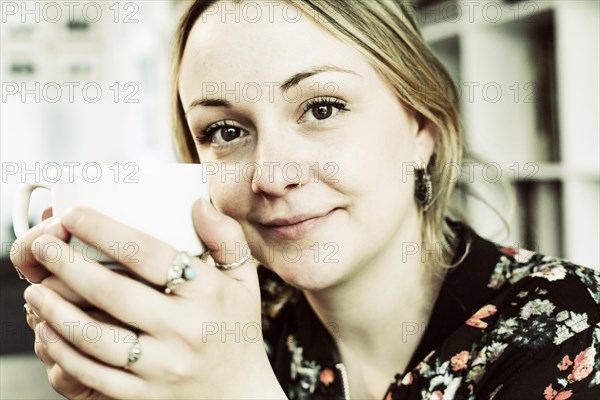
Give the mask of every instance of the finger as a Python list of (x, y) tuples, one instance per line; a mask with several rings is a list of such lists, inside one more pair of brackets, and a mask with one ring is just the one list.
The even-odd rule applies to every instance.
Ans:
[(38, 322), (35, 316), (34, 316), (30, 313), (28, 313), (26, 317), (26, 321), (29, 327), (33, 330), (35, 330), (35, 326), (37, 323)]
[(42, 281), (41, 284), (46, 287), (52, 290), (58, 294), (67, 301), (73, 304), (82, 309), (88, 309), (93, 306), (84, 298), (72, 289), (60, 279), (56, 275), (52, 275)]
[[(113, 317), (99, 310), (93, 308), (91, 304), (81, 296), (74, 291), (58, 278), (54, 274), (43, 280), (40, 284), (56, 292), (61, 297), (70, 303), (87, 312), (91, 317), (103, 322), (109, 323), (114, 325), (118, 325), (121, 323)], [(24, 306), (27, 317), (28, 323), (31, 328), (34, 329), (39, 320), (32, 311), (32, 307), (26, 304)], [(33, 323), (29, 324), (29, 319)]]
[(114, 398), (141, 398), (144, 391), (145, 384), (143, 380), (135, 375), (112, 367), (101, 364), (83, 355), (74, 348), (65, 340), (55, 340), (60, 337), (56, 331), (47, 323), (41, 323), (38, 327), (39, 336), (45, 343), (47, 353), (65, 372), (83, 385)]
[[(48, 371), (56, 365), (55, 361), (49, 357), (45, 349), (44, 342), (39, 337), (37, 333), (36, 326), (41, 321), (32, 310), (31, 306), (25, 303), (24, 307), (27, 315), (27, 323), (34, 332), (35, 336), (34, 345), (34, 351), (37, 356), (45, 365)], [(104, 323), (113, 325), (115, 329), (112, 329), (114, 335), (120, 334), (120, 338), (124, 336), (124, 340), (128, 339), (124, 331), (118, 331), (114, 330), (124, 328), (124, 325), (106, 313), (96, 310), (88, 311), (88, 315), (92, 318)], [(70, 378), (68, 376), (55, 379), (59, 381)], [(69, 389), (67, 393), (73, 393)]]
[(47, 369), (53, 367), (55, 364), (54, 360), (50, 357), (48, 355), (45, 348), (44, 342), (41, 341), (37, 333), (37, 331), (34, 326), (35, 339), (34, 346), (34, 351), (36, 355), (42, 362), (46, 367)]
[[(154, 311), (158, 309), (162, 310), (167, 314), (174, 313), (173, 307), (178, 304), (167, 301), (167, 297), (146, 285), (125, 276), (118, 274), (99, 264), (89, 261), (79, 252), (53, 236), (43, 235), (36, 240), (36, 250), (34, 254), (40, 262), (53, 274), (77, 294), (92, 305), (127, 323), (134, 323), (148, 333), (160, 332), (168, 327), (163, 315)], [(35, 293), (47, 293), (48, 289), (40, 286), (40, 291), (30, 290), (35, 288), (31, 287), (26, 290), (28, 303), (36, 310), (40, 310), (40, 302)], [(130, 320), (135, 315), (135, 321)]]
[(31, 306), (26, 303), (25, 302), (24, 307), (26, 314), (26, 319), (29, 326), (33, 331), (35, 336), (34, 343), (34, 351), (40, 360), (44, 363), (47, 368), (54, 366), (54, 361), (48, 357), (45, 351), (43, 343), (39, 338), (37, 334), (36, 329), (37, 324), (41, 322), (39, 318), (33, 310)]
[[(88, 243), (92, 243), (106, 253), (115, 255), (117, 260), (129, 268), (138, 275), (153, 284), (161, 286), (165, 285), (167, 281), (167, 273), (178, 253), (173, 247), (145, 233), (114, 220), (92, 209), (78, 207), (65, 212), (62, 220), (68, 230), (74, 235)], [(177, 294), (183, 297), (187, 297), (200, 286), (212, 290), (219, 287), (219, 281), (223, 276), (195, 257), (191, 259), (195, 267), (202, 270), (197, 273), (203, 278), (195, 280), (195, 286), (184, 285), (177, 289)], [(130, 250), (115, 252), (115, 246)], [(136, 250), (132, 253), (131, 248)]]
[(33, 330), (35, 330), (35, 327), (40, 321), (39, 317), (32, 311), (33, 309), (29, 304), (25, 303), (24, 305), (24, 309), (26, 314), (26, 321), (29, 327)]
[(47, 220), (48, 222), (44, 229), (44, 234), (48, 234), (53, 235), (62, 240), (68, 242), (70, 238), (70, 234), (64, 227), (61, 222), (59, 218), (52, 217), (51, 219)]
[(51, 366), (47, 367), (47, 374), (49, 382), (58, 393), (69, 399), (100, 399), (93, 390), (83, 385), (72, 376), (65, 372), (61, 366), (53, 362)]
[(42, 220), (45, 220), (51, 218), (53, 215), (53, 211), (52, 207), (48, 207), (44, 209), (42, 213)]
[[(227, 264), (237, 262), (245, 257), (250, 251), (249, 247), (240, 224), (233, 219), (219, 212), (205, 199), (200, 199), (193, 205), (193, 220), (196, 231), (208, 248), (214, 260), (222, 264)], [(244, 283), (255, 292), (258, 290), (257, 279), (256, 265), (251, 262), (248, 262), (238, 268), (230, 271), (224, 271), (224, 273), (233, 278)]]
[(115, 259), (152, 284), (163, 286), (166, 282), (167, 270), (178, 252), (171, 246), (143, 232), (114, 220), (92, 209), (78, 207), (66, 211), (63, 216), (63, 223), (70, 232), (87, 243), (92, 243), (105, 253), (115, 257)]
[[(51, 324), (54, 330), (65, 340), (82, 352), (110, 365), (121, 368), (127, 364), (127, 355), (137, 336), (132, 330), (119, 327), (99, 321), (67, 302), (51, 290), (41, 287), (35, 287), (30, 290), (39, 292), (35, 295), (43, 298), (42, 302), (43, 306), (37, 311), (41, 318)], [(30, 296), (29, 292), (26, 297)]]
[(11, 247), (10, 252), (10, 259), (16, 269), (23, 275), (23, 279), (27, 279), (31, 282), (40, 282), (45, 278), (50, 275), (49, 271), (42, 266), (32, 254), (32, 244), (43, 232), (49, 221), (48, 219), (30, 229), (26, 234), (19, 238), (17, 238)]
[(51, 218), (43, 221), (31, 229), (23, 236), (15, 241), (12, 246), (10, 252), (10, 256), (11, 260), (18, 272), (23, 275), (22, 279), (26, 279), (33, 283), (38, 283), (48, 276), (49, 272), (44, 268), (40, 264), (32, 255), (32, 244), (36, 238), (43, 234), (50, 234), (55, 236), (64, 241), (69, 241), (70, 235), (61, 224), (58, 218)]

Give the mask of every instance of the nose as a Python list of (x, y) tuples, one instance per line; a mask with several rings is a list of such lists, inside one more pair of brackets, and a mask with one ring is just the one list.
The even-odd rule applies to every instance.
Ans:
[(255, 150), (255, 158), (256, 162), (251, 185), (254, 193), (277, 197), (282, 196), (293, 189), (298, 189), (307, 184), (310, 179), (309, 174), (308, 162), (304, 159), (303, 154), (307, 154), (306, 149), (293, 132), (280, 132), (274, 135), (266, 133), (260, 135)]

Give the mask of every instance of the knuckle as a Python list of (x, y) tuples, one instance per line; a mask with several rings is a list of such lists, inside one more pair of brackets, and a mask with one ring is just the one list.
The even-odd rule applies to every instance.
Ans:
[(25, 241), (18, 239), (13, 242), (9, 251), (9, 257), (11, 262), (15, 267), (19, 267), (23, 264), (25, 252), (22, 251), (25, 245)]
[(43, 343), (43, 348), (42, 352), (43, 356), (51, 359), (56, 360), (60, 358), (60, 354), (54, 354), (56, 353), (55, 349), (54, 342), (49, 342), (47, 343)]
[(211, 279), (210, 284), (204, 285), (200, 289), (203, 297), (210, 299), (215, 304), (222, 304), (220, 303), (222, 300), (224, 295), (225, 289), (222, 279)]
[(53, 388), (59, 390), (63, 383), (65, 377), (64, 370), (57, 364), (53, 364), (47, 368), (47, 373), (48, 379)]
[(34, 245), (33, 251), (44, 266), (48, 267), (49, 270), (59, 273), (64, 269), (65, 265), (69, 260), (68, 253), (68, 249), (67, 245), (56, 241), (56, 238), (52, 237), (44, 236), (44, 243), (42, 244), (36, 242)]
[(94, 225), (93, 227), (94, 218), (88, 218), (88, 216), (92, 211), (91, 209), (84, 207), (80, 206), (76, 206), (70, 209), (77, 214), (77, 218), (76, 218), (72, 227), (73, 230), (80, 231), (85, 227), (89, 230), (95, 229)]
[(198, 346), (199, 343), (202, 343), (203, 340), (206, 341), (206, 338), (202, 326), (198, 324), (194, 324), (191, 328), (188, 326), (186, 330), (183, 326), (178, 331), (178, 335), (188, 346), (192, 347)]
[(169, 363), (165, 365), (164, 374), (165, 380), (170, 384), (176, 384), (190, 379), (194, 377), (194, 369), (191, 362), (189, 356), (183, 356), (178, 359), (178, 362), (174, 363)]
[(44, 346), (43, 344), (36, 335), (34, 346), (34, 351), (36, 355), (42, 362), (46, 354), (45, 353)]
[(99, 380), (98, 376), (92, 370), (88, 368), (78, 368), (77, 370), (73, 371), (71, 376), (82, 385), (89, 388), (93, 388), (98, 390), (98, 386)]
[(43, 318), (45, 322), (39, 329), (39, 333), (47, 339), (51, 337), (52, 329), (59, 328), (58, 324), (53, 323), (52, 321), (55, 321), (57, 314), (56, 308), (51, 305), (54, 301), (54, 292), (43, 293), (43, 299), (40, 303), (38, 311), (40, 316), (44, 316)]
[(169, 328), (174, 336), (180, 341), (181, 341), (186, 348), (188, 353), (195, 351), (201, 348), (203, 342), (206, 342), (207, 338), (207, 332), (211, 333), (214, 329), (213, 325), (215, 324), (205, 322), (208, 317), (204, 318), (204, 317), (194, 321), (191, 321), (185, 318), (186, 312), (181, 310), (178, 314), (182, 318), (176, 318), (177, 323), (171, 324)]
[(37, 323), (36, 318), (32, 315), (34, 314), (29, 313), (26, 317), (26, 321), (28, 326), (31, 328), (29, 329), (35, 330), (35, 326)]
[(49, 382), (54, 389), (59, 393), (68, 398), (75, 398), (74, 393), (70, 393), (73, 390), (72, 379), (64, 370), (59, 364), (55, 364), (47, 368), (47, 374)]

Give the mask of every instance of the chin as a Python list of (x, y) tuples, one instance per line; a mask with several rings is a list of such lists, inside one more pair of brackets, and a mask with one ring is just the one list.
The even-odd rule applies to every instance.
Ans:
[(277, 263), (269, 268), (282, 278), (286, 283), (302, 291), (318, 291), (327, 289), (339, 283), (343, 278), (343, 273), (340, 262), (334, 263), (316, 263), (309, 261), (300, 260), (294, 263), (288, 262)]

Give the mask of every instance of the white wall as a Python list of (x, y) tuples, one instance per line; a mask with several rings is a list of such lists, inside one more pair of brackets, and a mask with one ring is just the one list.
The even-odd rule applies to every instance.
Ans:
[[(2, 242), (10, 241), (12, 198), (16, 186), (25, 179), (40, 179), (35, 171), (43, 176), (47, 163), (86, 162), (108, 163), (128, 161), (174, 161), (170, 133), (170, 110), (168, 89), (170, 42), (182, 6), (176, 7), (172, 1), (94, 1), (74, 2), (72, 7), (65, 2), (6, 2), (2, 3), (1, 61), (2, 85), (0, 157), (2, 163), (1, 220)], [(48, 194), (35, 193), (31, 210), (32, 218), (39, 218), (40, 211), (49, 201)], [(81, 21), (89, 22), (89, 30), (77, 32), (68, 31), (67, 23)], [(27, 74), (12, 72), (20, 66), (34, 68), (33, 73)], [(2, 253), (6, 254), (6, 246), (2, 245)]]

